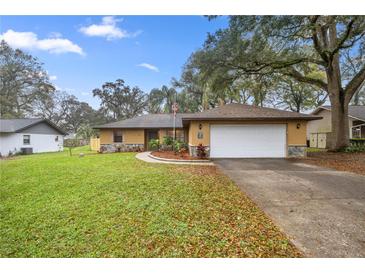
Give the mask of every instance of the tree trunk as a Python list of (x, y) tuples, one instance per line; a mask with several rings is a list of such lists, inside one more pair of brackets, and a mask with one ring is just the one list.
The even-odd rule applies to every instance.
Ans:
[[(349, 146), (349, 130), (348, 113), (348, 109), (349, 99), (345, 96), (345, 92), (342, 87), (339, 52), (338, 52), (330, 56), (326, 70), (329, 97), (331, 102), (331, 115), (332, 133), (330, 145), (330, 150), (338, 150), (345, 147)], [(337, 42), (337, 35), (336, 24), (333, 22), (331, 17), (329, 17), (330, 24), (328, 34), (328, 40), (327, 40), (329, 48), (332, 50), (336, 47)]]
[(330, 96), (331, 106), (332, 106), (331, 111), (331, 115), (332, 133), (330, 145), (330, 150), (338, 150), (345, 147), (349, 146), (349, 132), (348, 109), (348, 104), (340, 100), (339, 96)]
[(345, 147), (349, 146), (349, 133), (348, 110), (348, 105), (349, 103), (345, 96), (344, 91), (341, 85), (339, 62), (338, 55), (335, 55), (333, 59), (326, 71), (328, 83), (328, 91), (331, 104), (331, 117), (332, 133), (330, 145), (330, 150), (338, 150)]

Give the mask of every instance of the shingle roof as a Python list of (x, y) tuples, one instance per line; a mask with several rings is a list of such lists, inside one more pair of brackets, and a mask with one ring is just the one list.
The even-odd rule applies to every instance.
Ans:
[(39, 118), (24, 118), (22, 119), (0, 119), (0, 132), (5, 133), (12, 133), (19, 132), (25, 129), (42, 122), (45, 122), (52, 127), (58, 131), (63, 134), (65, 134), (65, 132), (49, 121), (45, 119)]
[[(310, 120), (321, 119), (321, 117), (294, 112), (262, 107), (240, 104), (228, 104), (220, 107), (197, 113), (181, 113), (176, 115), (176, 128), (183, 128), (183, 121), (196, 120), (274, 120), (291, 120), (295, 119), (304, 120)], [(99, 129), (108, 128), (169, 128), (173, 127), (173, 114), (147, 114), (141, 116), (97, 126), (93, 127)]]
[[(128, 119), (97, 126), (93, 127), (99, 129), (106, 128), (173, 128), (173, 114), (147, 114)], [(177, 114), (175, 124), (176, 122), (176, 128), (183, 128), (181, 116), (184, 114)]]
[[(349, 108), (349, 115), (360, 120), (365, 121), (365, 106), (356, 106), (350, 105)], [(325, 105), (327, 106), (322, 106), (319, 108), (324, 108), (330, 110), (331, 110), (331, 106)]]
[(287, 111), (271, 108), (254, 106), (250, 105), (233, 103), (232, 104), (228, 104), (212, 109), (199, 113), (195, 113), (183, 118), (183, 120), (216, 120), (281, 120), (283, 119), (288, 120), (293, 120), (297, 119), (302, 120), (313, 120), (318, 119), (318, 116), (299, 113), (297, 112)]

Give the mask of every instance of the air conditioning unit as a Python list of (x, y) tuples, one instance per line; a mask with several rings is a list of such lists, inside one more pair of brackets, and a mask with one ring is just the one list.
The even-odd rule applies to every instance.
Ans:
[(34, 153), (33, 152), (33, 148), (31, 147), (22, 147), (21, 149), (21, 153), (25, 155), (30, 154)]

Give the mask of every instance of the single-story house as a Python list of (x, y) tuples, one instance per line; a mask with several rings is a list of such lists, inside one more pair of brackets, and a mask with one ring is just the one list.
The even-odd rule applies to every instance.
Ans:
[[(311, 115), (315, 115), (324, 118), (320, 120), (315, 120), (308, 122), (307, 137), (307, 141), (309, 139), (310, 147), (327, 148), (330, 146), (332, 129), (331, 118), (331, 106), (320, 106), (311, 113)], [(355, 138), (365, 138), (365, 106), (349, 106), (348, 112), (349, 112), (348, 118), (349, 122), (349, 133), (350, 139)]]
[[(177, 139), (184, 141), (188, 144), (190, 154), (195, 156), (197, 146), (201, 144), (207, 148), (211, 158), (233, 157), (237, 158), (264, 157), (282, 157), (304, 155), (306, 146), (306, 127), (309, 120), (321, 119), (321, 117), (276, 109), (239, 104), (228, 104), (212, 109), (197, 113), (177, 114), (175, 123)], [(173, 114), (149, 114), (94, 127), (100, 130), (100, 147), (104, 146), (104, 150), (112, 150), (116, 146), (124, 146), (137, 147), (143, 150), (148, 150), (148, 142), (152, 139), (158, 139), (162, 142), (164, 135), (173, 136)]]
[(18, 152), (29, 153), (49, 152), (62, 151), (63, 149), (63, 137), (66, 133), (48, 120), (39, 118), (30, 118), (26, 119), (0, 119), (0, 150), (1, 156), (8, 156)]

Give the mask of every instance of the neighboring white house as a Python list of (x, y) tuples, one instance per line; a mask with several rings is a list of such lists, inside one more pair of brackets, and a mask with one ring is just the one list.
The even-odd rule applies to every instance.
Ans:
[(0, 119), (0, 150), (1, 156), (8, 156), (15, 153), (23, 151), (27, 151), (27, 153), (52, 152), (61, 151), (63, 150), (63, 139), (65, 132), (49, 121), (45, 119), (35, 118), (30, 118), (28, 119)]
[[(330, 143), (332, 129), (331, 120), (331, 106), (320, 106), (310, 114), (317, 115), (323, 117), (323, 119), (317, 120), (309, 121), (307, 127), (307, 138), (310, 142), (310, 147), (328, 148)], [(365, 138), (365, 106), (349, 106), (349, 134), (350, 138)]]

